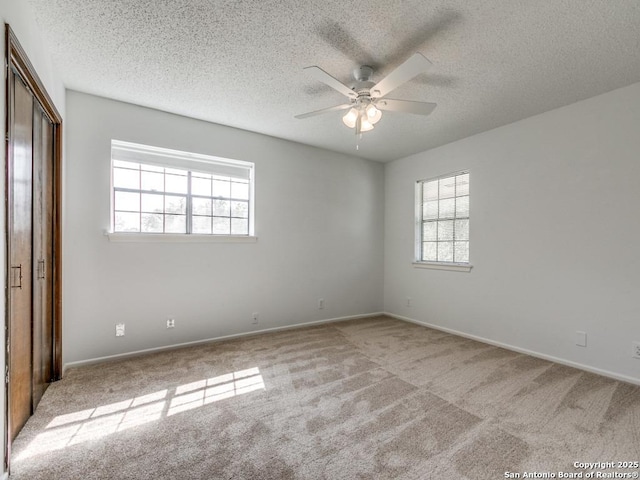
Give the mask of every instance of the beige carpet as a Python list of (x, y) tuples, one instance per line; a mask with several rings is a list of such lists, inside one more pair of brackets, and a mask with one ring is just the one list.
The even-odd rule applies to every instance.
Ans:
[(163, 479), (503, 479), (506, 472), (639, 472), (635, 469), (575, 469), (573, 462), (640, 461), (640, 388), (531, 357), (385, 317), (377, 317), (244, 338), (74, 369), (48, 389), (39, 408), (13, 445), (12, 480)]

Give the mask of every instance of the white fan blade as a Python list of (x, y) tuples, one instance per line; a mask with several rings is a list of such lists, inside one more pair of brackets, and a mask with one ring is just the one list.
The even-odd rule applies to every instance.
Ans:
[(410, 80), (419, 74), (424, 72), (432, 63), (420, 53), (416, 53), (407, 60), (374, 86), (370, 90), (372, 98), (379, 98), (383, 97), (401, 85)]
[(304, 68), (304, 70), (309, 72), (315, 79), (327, 85), (341, 93), (346, 96), (354, 99), (358, 95), (354, 91), (317, 66), (312, 66)]
[(391, 99), (384, 98), (377, 101), (375, 103), (376, 108), (385, 111), (394, 111), (406, 113), (410, 113), (420, 115), (428, 115), (436, 108), (437, 104), (433, 103), (412, 101)]
[(314, 116), (334, 111), (344, 110), (352, 107), (352, 104), (343, 104), (335, 106), (326, 108), (298, 115), (293, 118), (299, 119), (303, 119)]

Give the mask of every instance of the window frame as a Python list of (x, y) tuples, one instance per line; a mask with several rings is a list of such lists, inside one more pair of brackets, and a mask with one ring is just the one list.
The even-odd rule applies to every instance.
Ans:
[[(255, 235), (255, 163), (242, 161), (127, 142), (113, 139), (111, 143), (110, 176), (110, 227), (105, 233), (110, 241), (121, 242), (214, 242), (254, 242), (258, 239)], [(233, 234), (231, 224), (229, 233), (213, 233), (213, 224), (211, 233), (193, 233), (193, 225), (194, 219), (193, 202), (195, 198), (222, 199), (232, 203), (231, 190), (228, 198), (213, 195), (214, 190), (209, 197), (193, 193), (193, 176), (210, 175), (212, 182), (217, 176), (226, 178), (232, 189), (234, 178), (243, 178), (240, 182), (248, 185), (248, 197), (246, 201), (247, 215), (247, 234)], [(185, 232), (173, 232), (115, 231), (116, 211), (116, 192), (127, 192), (139, 194), (141, 203), (143, 194), (162, 195), (164, 204), (167, 196), (177, 196), (185, 199)], [(167, 192), (166, 177), (170, 172), (162, 170), (165, 180), (163, 191), (142, 189), (142, 183), (136, 188), (132, 188), (120, 186), (116, 187), (113, 179), (117, 161), (138, 164), (140, 175), (144, 166), (182, 171), (186, 179), (186, 193)], [(163, 216), (163, 231), (166, 227), (166, 206), (162, 212), (152, 212)], [(233, 221), (233, 212), (229, 204), (229, 222)], [(212, 222), (215, 218), (212, 203), (210, 216)], [(144, 213), (141, 204), (137, 212), (140, 216)]]
[[(424, 198), (423, 193), (425, 184), (434, 181), (438, 181), (449, 178), (454, 178), (461, 175), (470, 175), (470, 171), (467, 169), (415, 181), (415, 195), (414, 199), (415, 211), (414, 256), (413, 267), (420, 268), (469, 272), (472, 268), (470, 261), (464, 262), (429, 260), (422, 260), (423, 256), (423, 226), (426, 221), (439, 221), (440, 217), (435, 219), (427, 220), (423, 219), (423, 208)], [(468, 216), (459, 218), (469, 220), (470, 224), (470, 210)], [(451, 219), (455, 222), (458, 218), (455, 213)], [(442, 200), (438, 197), (438, 203)], [(468, 241), (470, 246), (470, 235)], [(454, 194), (454, 198), (459, 197)], [(468, 195), (470, 199), (470, 191)]]

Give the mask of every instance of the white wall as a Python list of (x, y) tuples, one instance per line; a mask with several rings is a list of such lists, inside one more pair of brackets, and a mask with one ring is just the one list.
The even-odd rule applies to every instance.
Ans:
[[(640, 382), (640, 360), (631, 358), (631, 340), (640, 341), (640, 223), (638, 219), (640, 199), (640, 83), (387, 164), (385, 175), (385, 310), (390, 313), (560, 359)], [(414, 237), (414, 181), (469, 168), (470, 172), (471, 204), (471, 273), (466, 273), (412, 268)], [(576, 329), (588, 332), (588, 347), (576, 347), (573, 336)], [(413, 307), (406, 307), (405, 297), (413, 297)]]
[[(325, 319), (382, 311), (384, 177), (384, 165), (245, 131), (199, 121), (133, 105), (70, 91), (67, 95), (67, 148), (65, 233), (63, 357), (65, 364), (143, 349)], [(255, 162), (256, 232), (258, 243), (241, 244), (145, 243), (111, 243), (103, 233), (109, 227), (110, 139), (121, 140)], [(126, 336), (116, 338), (114, 328), (116, 322), (126, 323)], [(165, 329), (167, 316), (176, 316), (176, 327), (172, 330)], [(260, 325), (251, 325), (251, 312), (260, 312)], [(317, 310), (317, 298), (325, 298), (325, 309)]]
[[(0, 0), (0, 25), (2, 29), (2, 35), (0, 35), (0, 50), (4, 58), (5, 46), (5, 31), (4, 24), (8, 23), (11, 27), (34, 67), (60, 113), (64, 117), (65, 90), (59, 77), (52, 66), (48, 50), (39, 34), (30, 10), (25, 1), (7, 0)], [(6, 82), (3, 75), (0, 84), (0, 112), (4, 112), (0, 121), (2, 132), (6, 132), (5, 117)], [(3, 180), (0, 184), (0, 196), (3, 200), (3, 204), (0, 210), (0, 224), (3, 232), (6, 231), (5, 214), (5, 183)], [(0, 264), (3, 272), (6, 271), (6, 246), (4, 232), (0, 237)], [(6, 320), (5, 311), (5, 295), (0, 295), (1, 331), (5, 331)], [(4, 342), (0, 342), (0, 371), (4, 371), (5, 365), (5, 347)], [(1, 381), (0, 402), (0, 411), (5, 412), (5, 383)], [(3, 173), (6, 167), (6, 150), (3, 146), (0, 150), (0, 168)], [(0, 277), (0, 291), (5, 292), (5, 277), (3, 273)], [(4, 452), (4, 440), (6, 436), (6, 425), (0, 443), (0, 451)], [(3, 462), (0, 462), (0, 476), (3, 472)]]

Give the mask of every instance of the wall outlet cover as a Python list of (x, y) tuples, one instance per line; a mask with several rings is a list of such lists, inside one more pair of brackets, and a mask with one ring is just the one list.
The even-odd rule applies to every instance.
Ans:
[(115, 333), (117, 337), (120, 336), (124, 336), (125, 334), (125, 324), (123, 323), (119, 323), (121, 324), (116, 324), (115, 329)]
[(582, 331), (576, 331), (575, 334), (575, 343), (577, 346), (586, 347), (587, 345), (587, 336), (586, 332)]

